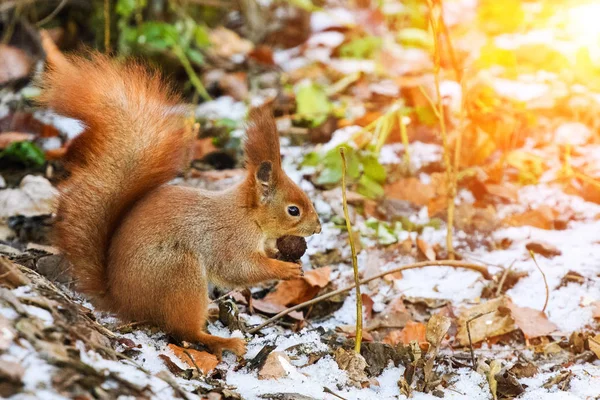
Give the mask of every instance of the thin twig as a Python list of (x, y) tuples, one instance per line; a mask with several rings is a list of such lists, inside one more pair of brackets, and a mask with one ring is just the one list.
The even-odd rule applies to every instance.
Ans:
[(339, 399), (343, 400), (347, 400), (346, 398), (342, 397), (334, 392), (330, 389), (326, 387), (323, 387), (323, 392), (326, 393), (330, 394)]
[(343, 207), (349, 239), (352, 256), (352, 265), (354, 273), (354, 277), (356, 292), (356, 329), (355, 352), (360, 355), (360, 351), (362, 339), (362, 301), (360, 289), (360, 282), (358, 268), (357, 255), (354, 240), (353, 233), (348, 210), (346, 190), (346, 164), (345, 149), (341, 146), (339, 149), (342, 160), (342, 193)]
[(443, 1), (439, 0), (439, 6), (441, 10), (439, 20), (442, 32), (443, 32), (447, 49), (448, 54), (450, 58), (451, 63), (455, 72), (457, 81), (460, 82), (463, 80), (463, 74), (458, 64), (454, 49), (450, 35), (449, 30), (445, 22), (443, 10)]
[(40, 27), (42, 26), (53, 19), (62, 9), (66, 4), (68, 0), (61, 0), (61, 1), (58, 5), (51, 13), (41, 20), (36, 23), (36, 27)]
[(504, 285), (505, 281), (513, 266), (516, 261), (515, 259), (507, 269), (505, 269), (499, 282), (498, 287), (496, 291), (496, 297), (500, 296), (501, 292), (502, 294), (502, 289)]
[(473, 348), (471, 335), (470, 328), (470, 323), (474, 320), (491, 313), (496, 311), (490, 311), (492, 312), (483, 313), (479, 313), (474, 316), (468, 320), (466, 322), (467, 335), (468, 335), (470, 353), (472, 362), (472, 366), (473, 370), (476, 370), (476, 361)]
[[(473, 270), (482, 274), (486, 280), (492, 279), (491, 275), (486, 267), (482, 265), (453, 260), (438, 260), (434, 261), (425, 261), (406, 265), (386, 271), (371, 277), (362, 280), (358, 284), (363, 285), (374, 280), (381, 278), (386, 275), (406, 270), (432, 266), (443, 266), (455, 268), (463, 268)], [(353, 289), (356, 284), (352, 284), (348, 286), (322, 295), (316, 298), (286, 309), (259, 325), (249, 330), (248, 333), (252, 334), (269, 325), (294, 311), (330, 298)]]
[(544, 314), (549, 300), (549, 288), (545, 274), (538, 264), (535, 257), (534, 253), (530, 250), (529, 252), (532, 259), (533, 259), (534, 263), (542, 275), (545, 287), (546, 294), (545, 301), (542, 311)]

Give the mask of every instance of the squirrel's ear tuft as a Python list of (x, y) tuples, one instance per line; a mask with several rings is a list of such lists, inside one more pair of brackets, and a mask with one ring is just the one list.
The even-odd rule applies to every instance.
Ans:
[(259, 197), (261, 202), (265, 202), (271, 195), (274, 191), (274, 175), (273, 166), (270, 161), (264, 161), (257, 167), (256, 172), (257, 189)]
[(247, 164), (251, 167), (258, 168), (260, 164), (266, 161), (271, 162), (273, 170), (281, 167), (281, 163), (279, 137), (275, 121), (269, 103), (258, 107), (252, 108), (249, 113), (247, 125), (247, 138), (245, 144), (245, 157)]

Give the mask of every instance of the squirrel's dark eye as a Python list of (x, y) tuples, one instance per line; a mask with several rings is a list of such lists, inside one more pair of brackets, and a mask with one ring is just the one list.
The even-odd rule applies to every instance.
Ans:
[(298, 207), (294, 206), (289, 206), (287, 210), (288, 210), (289, 215), (294, 216), (298, 216), (300, 215), (300, 211)]

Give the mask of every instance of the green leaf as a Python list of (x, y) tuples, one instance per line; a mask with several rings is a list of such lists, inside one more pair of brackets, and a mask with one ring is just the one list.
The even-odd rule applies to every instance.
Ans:
[(125, 18), (129, 18), (133, 13), (136, 9), (137, 5), (137, 0), (118, 0), (116, 4), (115, 10), (117, 14)]
[(321, 125), (330, 113), (333, 107), (328, 98), (324, 89), (320, 86), (314, 83), (298, 85), (296, 92), (297, 114), (302, 118), (311, 121), (313, 127)]
[(425, 30), (416, 28), (407, 28), (400, 30), (397, 37), (399, 42), (403, 45), (409, 47), (415, 47), (428, 49), (432, 47), (433, 43), (433, 39), (429, 32)]
[(380, 164), (376, 155), (372, 154), (363, 154), (360, 160), (363, 166), (364, 174), (374, 181), (381, 184), (385, 183), (386, 176), (386, 172), (384, 167)]
[(373, 57), (375, 53), (381, 48), (383, 43), (382, 38), (374, 36), (369, 36), (367, 37), (355, 39), (341, 46), (339, 51), (341, 56), (347, 58), (351, 58), (368, 59)]
[(211, 43), (208, 31), (206, 27), (202, 25), (198, 25), (195, 27), (194, 34), (194, 38), (196, 46), (200, 48), (204, 48), (209, 47)]
[(322, 158), (320, 154), (317, 152), (312, 152), (307, 154), (301, 164), (301, 166), (313, 166), (313, 167), (318, 165)]
[(199, 51), (194, 49), (190, 49), (188, 48), (186, 52), (186, 54), (192, 63), (194, 63), (197, 65), (203, 65), (205, 60), (203, 54)]
[(15, 142), (10, 144), (7, 148), (0, 152), (0, 159), (6, 159), (16, 161), (28, 166), (40, 166), (44, 165), (45, 161), (44, 153), (38, 146), (31, 142), (23, 141), (25, 142)]
[(141, 45), (146, 46), (152, 49), (161, 50), (167, 49), (178, 44), (178, 34), (176, 28), (169, 24), (161, 22), (152, 21), (146, 22), (140, 25), (138, 29), (138, 34), (137, 43)]
[(377, 238), (379, 243), (383, 245), (389, 245), (397, 242), (398, 240), (397, 236), (395, 235), (387, 224), (380, 224), (377, 230)]
[(369, 198), (374, 199), (381, 198), (384, 194), (384, 190), (382, 185), (368, 177), (367, 175), (362, 175), (359, 180), (357, 188), (357, 192)]
[(324, 168), (318, 175), (314, 182), (318, 185), (331, 185), (336, 184), (340, 182), (342, 178), (342, 173), (341, 168)]

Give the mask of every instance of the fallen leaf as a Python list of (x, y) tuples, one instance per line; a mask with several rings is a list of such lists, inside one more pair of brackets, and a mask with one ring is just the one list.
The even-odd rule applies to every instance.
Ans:
[(40, 176), (28, 175), (21, 180), (19, 188), (11, 189), (5, 189), (0, 191), (0, 219), (17, 215), (32, 216), (47, 214), (51, 214), (55, 211), (57, 203), (58, 193), (57, 189), (46, 179)]
[(407, 201), (418, 206), (424, 206), (428, 204), (430, 200), (435, 196), (435, 188), (429, 185), (423, 183), (417, 178), (411, 177), (409, 178), (402, 179), (385, 187), (385, 196), (388, 198)]
[[(286, 309), (286, 307), (280, 304), (276, 304), (268, 301), (257, 299), (253, 299), (252, 302), (253, 308), (263, 313), (268, 314), (277, 314), (282, 311)], [(288, 314), (288, 316), (299, 321), (304, 319), (302, 311), (295, 311)]]
[(515, 364), (511, 367), (509, 371), (515, 375), (518, 379), (525, 378), (529, 378), (535, 376), (539, 371), (538, 367), (535, 364), (527, 362), (519, 362)]
[(216, 356), (207, 352), (190, 349), (186, 349), (172, 344), (168, 344), (168, 348), (172, 350), (175, 355), (182, 361), (192, 368), (198, 368), (205, 374), (206, 374), (215, 368), (219, 362)]
[(253, 44), (249, 40), (242, 38), (235, 32), (226, 28), (221, 26), (211, 31), (209, 35), (209, 38), (212, 45), (210, 48), (212, 52), (219, 56), (227, 59), (238, 54), (247, 54), (254, 48)]
[(411, 319), (411, 315), (404, 305), (402, 297), (398, 297), (390, 302), (386, 307), (383, 312), (377, 314), (369, 323), (366, 330), (371, 330), (383, 327), (390, 327), (395, 328), (404, 327)]
[(13, 395), (19, 392), (24, 384), (23, 379), (26, 371), (21, 365), (15, 362), (4, 360), (0, 364), (0, 396), (3, 398), (9, 398)]
[(518, 201), (518, 186), (508, 183), (497, 184), (491, 183), (485, 183), (484, 186), (486, 191), (491, 195), (499, 198), (508, 202), (517, 203)]
[(596, 336), (588, 338), (589, 349), (595, 354), (598, 359), (600, 359), (600, 335), (596, 335)]
[(362, 355), (358, 354), (352, 350), (347, 350), (340, 346), (334, 353), (334, 358), (339, 368), (347, 372), (349, 383), (356, 387), (361, 388), (363, 382), (367, 381), (367, 377), (365, 371), (367, 364)]
[(530, 242), (526, 244), (526, 249), (534, 253), (542, 255), (543, 257), (550, 258), (561, 255), (562, 253), (558, 248), (548, 243), (538, 242)]
[(23, 78), (28, 76), (33, 65), (33, 61), (30, 56), (22, 50), (15, 47), (2, 44), (0, 44), (0, 84), (2, 84), (15, 80)]
[(272, 351), (267, 357), (265, 362), (263, 366), (258, 373), (258, 379), (277, 379), (282, 378), (288, 376), (291, 372), (295, 371), (295, 367), (291, 364), (291, 360), (285, 353), (278, 351)]
[(522, 330), (526, 338), (529, 339), (548, 335), (554, 332), (558, 329), (555, 324), (548, 320), (547, 316), (541, 311), (527, 307), (520, 307), (515, 305), (512, 301), (508, 301), (506, 305), (510, 309), (512, 317), (517, 327)]
[(329, 283), (331, 270), (331, 267), (323, 267), (305, 272), (305, 274), (302, 278), (280, 282), (276, 287), (274, 291), (265, 296), (264, 301), (274, 304), (285, 306), (296, 305), (314, 298), (321, 288), (325, 287)]
[(417, 238), (417, 246), (420, 251), (425, 257), (427, 260), (431, 261), (435, 261), (436, 259), (436, 255), (435, 251), (432, 246), (423, 240), (419, 238)]
[(467, 233), (471, 233), (478, 232), (488, 234), (494, 231), (498, 227), (499, 223), (495, 209), (492, 205), (488, 205), (484, 208), (476, 207), (470, 204), (462, 203), (455, 208), (454, 223), (456, 228)]
[(177, 376), (179, 376), (186, 371), (182, 369), (174, 363), (171, 359), (171, 358), (164, 354), (159, 354), (159, 357), (167, 367), (171, 373)]
[(470, 308), (463, 309), (459, 316), (458, 325), (457, 339), (462, 346), (467, 346), (469, 342), (467, 328), (467, 321), (469, 321), (469, 327), (472, 343), (477, 343), (488, 338), (505, 334), (513, 331), (517, 328), (507, 308), (509, 301), (506, 297), (502, 296)]
[(426, 326), (422, 323), (412, 321), (408, 321), (403, 329), (399, 331), (395, 330), (391, 332), (383, 339), (383, 343), (391, 344), (392, 345), (396, 345), (399, 343), (408, 344), (414, 340), (422, 346), (422, 344), (427, 344), (426, 335)]
[(248, 54), (248, 58), (256, 61), (263, 64), (268, 65), (275, 65), (272, 49), (268, 46), (262, 45), (258, 45)]
[(451, 321), (450, 318), (437, 314), (433, 314), (429, 320), (426, 327), (426, 341), (430, 343), (430, 348), (437, 349), (439, 348), (442, 341), (451, 325)]
[(227, 73), (223, 74), (219, 80), (219, 86), (223, 91), (225, 95), (228, 95), (238, 101), (244, 101), (248, 96), (249, 92), (247, 76), (246, 72), (237, 72), (233, 73)]
[(502, 222), (503, 225), (512, 227), (531, 226), (542, 229), (549, 230), (554, 228), (555, 213), (551, 207), (545, 206), (541, 206), (534, 210), (530, 210), (520, 214), (516, 214), (506, 217)]
[(362, 304), (363, 305), (366, 319), (368, 320), (372, 318), (373, 307), (374, 303), (373, 299), (367, 294), (362, 292), (361, 296)]

